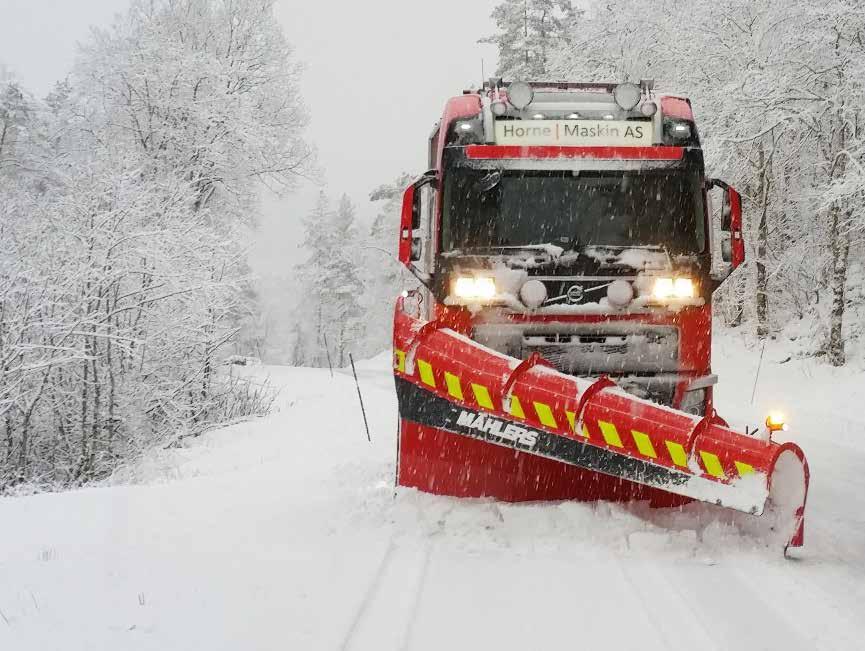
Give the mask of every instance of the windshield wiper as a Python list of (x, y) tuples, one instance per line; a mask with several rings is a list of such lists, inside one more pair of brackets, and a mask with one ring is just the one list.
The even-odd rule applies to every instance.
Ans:
[[(458, 255), (499, 255), (504, 257), (507, 265), (516, 268), (541, 268), (557, 265), (564, 251), (562, 246), (550, 242), (519, 245), (491, 245), (480, 247), (460, 248)], [(450, 255), (457, 255), (455, 252)]]
[(549, 242), (544, 243), (536, 243), (517, 245), (503, 244), (461, 248), (460, 250), (464, 252), (501, 251), (534, 251), (546, 253), (553, 257), (557, 257), (564, 250), (562, 246)]

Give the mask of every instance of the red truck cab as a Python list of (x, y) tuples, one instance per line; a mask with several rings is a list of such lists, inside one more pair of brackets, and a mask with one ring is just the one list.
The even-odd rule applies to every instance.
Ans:
[[(744, 259), (740, 195), (725, 183), (706, 177), (702, 150), (690, 102), (686, 98), (655, 93), (650, 80), (639, 84), (503, 82), (494, 78), (481, 88), (450, 99), (429, 140), (429, 170), (405, 191), (400, 229), (399, 257), (425, 285), (418, 294), (419, 312), (502, 354), (525, 360), (535, 353), (564, 373), (589, 377), (607, 376), (634, 395), (699, 415), (712, 413), (711, 303), (713, 291)], [(721, 195), (714, 213), (709, 202), (712, 194)]]

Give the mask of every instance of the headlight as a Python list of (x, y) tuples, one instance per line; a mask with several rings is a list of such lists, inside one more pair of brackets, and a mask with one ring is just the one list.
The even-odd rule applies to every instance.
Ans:
[(652, 294), (653, 298), (662, 301), (667, 300), (673, 296), (674, 288), (673, 278), (657, 278), (654, 283)]
[(458, 298), (465, 300), (491, 300), (496, 294), (496, 288), (494, 280), (489, 277), (475, 277), (461, 276), (456, 278), (453, 284), (453, 294)]
[(690, 299), (695, 297), (695, 286), (691, 278), (676, 278), (660, 277), (655, 279), (652, 291), (652, 297), (656, 300), (661, 301), (665, 301), (673, 299)]
[(695, 294), (695, 289), (693, 281), (689, 278), (676, 278), (674, 282), (674, 295), (678, 298), (694, 298)]

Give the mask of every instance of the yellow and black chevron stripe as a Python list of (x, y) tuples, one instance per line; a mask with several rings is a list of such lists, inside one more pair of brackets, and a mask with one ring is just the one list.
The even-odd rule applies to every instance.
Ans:
[[(601, 440), (606, 448), (624, 451), (630, 456), (644, 459), (649, 462), (661, 463), (678, 468), (687, 473), (693, 473), (685, 447), (677, 441), (669, 440), (658, 434), (643, 432), (632, 429), (623, 435), (614, 423), (602, 420), (590, 423), (577, 423), (575, 412), (535, 401), (523, 401), (514, 393), (503, 399), (500, 408), (496, 407), (490, 387), (471, 381), (467, 381), (451, 371), (442, 370), (439, 376), (443, 380), (440, 386), (431, 362), (416, 358), (414, 365), (414, 373), (407, 373), (405, 351), (394, 350), (394, 367), (399, 373), (417, 377), (421, 383), (432, 389), (446, 393), (452, 400), (465, 405), (472, 403), (483, 409), (494, 413), (498, 411), (512, 418), (525, 421), (530, 419), (551, 430), (563, 430), (567, 422), (567, 430), (597, 445)], [(729, 480), (755, 473), (751, 464), (734, 460), (735, 474), (726, 472), (718, 455), (706, 450), (698, 450), (698, 454), (706, 475), (718, 480)], [(527, 407), (533, 416), (527, 417), (526, 412)], [(591, 433), (593, 429), (596, 433), (594, 438)]]

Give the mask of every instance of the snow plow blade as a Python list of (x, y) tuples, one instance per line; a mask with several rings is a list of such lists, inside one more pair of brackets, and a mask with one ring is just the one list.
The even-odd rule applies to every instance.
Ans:
[(522, 361), (493, 351), (433, 321), (424, 322), (404, 312), (402, 297), (394, 313), (394, 370), (400, 417), (397, 484), (431, 493), (461, 497), (488, 497), (504, 501), (595, 500), (624, 501), (648, 500), (653, 507), (672, 507), (698, 500), (766, 519), (784, 547), (802, 545), (804, 540), (804, 511), (809, 479), (807, 460), (798, 445), (761, 440), (732, 430), (717, 415), (700, 418), (632, 396), (617, 388), (611, 380), (573, 377), (554, 370), (537, 356)]

